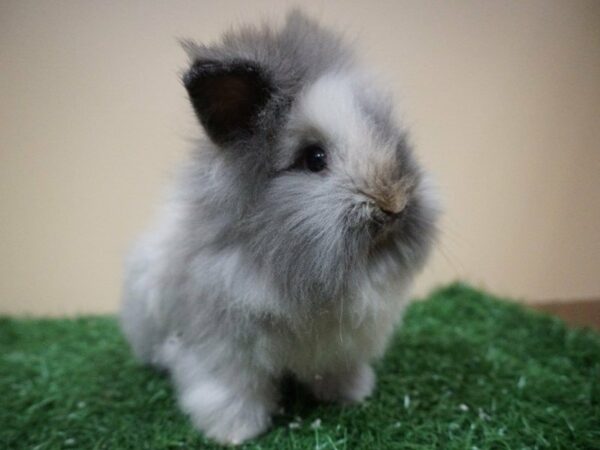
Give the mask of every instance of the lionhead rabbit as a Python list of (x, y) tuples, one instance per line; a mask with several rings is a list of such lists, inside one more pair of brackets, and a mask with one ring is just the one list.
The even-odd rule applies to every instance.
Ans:
[(278, 380), (287, 373), (308, 386), (317, 398), (327, 401), (359, 402), (372, 393), (376, 379), (369, 363), (381, 355), (405, 305), (413, 277), (423, 264), (434, 237), (436, 207), (427, 188), (425, 173), (416, 162), (404, 133), (393, 120), (390, 98), (357, 64), (349, 47), (337, 36), (297, 12), (292, 12), (281, 29), (250, 27), (226, 34), (220, 43), (212, 46), (184, 43), (191, 65), (182, 80), (206, 137), (199, 141), (179, 174), (156, 224), (138, 241), (127, 262), (121, 325), (138, 359), (168, 371), (175, 385), (180, 405), (202, 432), (221, 443), (240, 443), (265, 431), (278, 404)]

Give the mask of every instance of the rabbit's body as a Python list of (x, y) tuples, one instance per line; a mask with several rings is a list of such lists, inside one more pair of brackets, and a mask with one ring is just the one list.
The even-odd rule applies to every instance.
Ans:
[(281, 31), (247, 29), (227, 37), (219, 48), (187, 45), (193, 64), (185, 79), (194, 108), (210, 139), (202, 140), (181, 173), (154, 227), (138, 241), (127, 264), (122, 326), (138, 358), (169, 371), (177, 387), (180, 404), (202, 431), (221, 442), (238, 443), (265, 430), (276, 407), (278, 380), (288, 372), (309, 385), (319, 399), (358, 402), (371, 393), (375, 379), (369, 362), (380, 356), (406, 304), (413, 276), (425, 260), (433, 235), (436, 207), (427, 191), (426, 176), (414, 160), (402, 132), (394, 127), (388, 99), (372, 88), (372, 81), (355, 68), (350, 53), (335, 36), (295, 13)]

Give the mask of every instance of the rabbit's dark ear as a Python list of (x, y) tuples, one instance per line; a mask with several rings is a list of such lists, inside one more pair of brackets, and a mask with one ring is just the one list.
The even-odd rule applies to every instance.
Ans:
[(262, 70), (255, 63), (244, 61), (224, 62), (208, 60), (201, 61), (197, 60), (185, 75), (183, 81), (189, 95), (191, 102), (200, 121), (210, 138), (217, 144), (226, 144), (251, 134), (256, 124), (258, 115), (269, 99), (272, 92), (272, 86)]

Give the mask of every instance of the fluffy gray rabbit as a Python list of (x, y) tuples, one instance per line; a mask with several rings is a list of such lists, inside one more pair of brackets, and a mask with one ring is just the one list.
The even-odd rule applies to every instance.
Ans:
[(434, 238), (437, 209), (424, 174), (407, 143), (406, 134), (394, 121), (390, 97), (356, 62), (352, 52), (339, 37), (294, 11), (281, 29), (248, 27), (226, 34), (219, 44), (208, 46), (185, 42), (191, 65), (182, 79), (198, 119), (205, 131), (177, 178), (156, 223), (136, 244), (127, 263), (121, 320), (124, 332), (138, 359), (169, 372), (175, 385), (180, 406), (204, 434), (222, 443), (238, 444), (267, 430), (278, 402), (278, 382), (285, 373), (306, 384), (319, 400), (358, 403), (372, 393), (376, 379), (370, 363), (382, 354), (407, 302), (413, 276), (423, 265)]

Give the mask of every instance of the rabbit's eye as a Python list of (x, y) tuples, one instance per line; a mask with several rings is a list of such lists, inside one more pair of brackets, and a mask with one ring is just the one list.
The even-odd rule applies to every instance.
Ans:
[(302, 156), (302, 161), (305, 168), (312, 172), (319, 172), (323, 170), (327, 167), (327, 156), (324, 149), (320, 146), (316, 144), (312, 144), (303, 149)]

